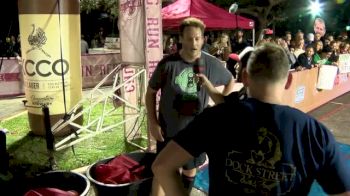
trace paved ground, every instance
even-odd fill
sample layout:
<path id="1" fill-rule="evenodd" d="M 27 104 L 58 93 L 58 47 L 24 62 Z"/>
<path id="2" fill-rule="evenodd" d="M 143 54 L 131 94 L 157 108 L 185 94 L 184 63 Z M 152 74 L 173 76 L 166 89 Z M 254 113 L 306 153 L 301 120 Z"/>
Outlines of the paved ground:
<path id="1" fill-rule="evenodd" d="M 350 145 L 350 92 L 349 92 L 329 102 L 318 108 L 308 113 L 313 116 L 317 119 L 323 123 L 332 131 L 336 138 L 340 142 L 345 143 Z"/>

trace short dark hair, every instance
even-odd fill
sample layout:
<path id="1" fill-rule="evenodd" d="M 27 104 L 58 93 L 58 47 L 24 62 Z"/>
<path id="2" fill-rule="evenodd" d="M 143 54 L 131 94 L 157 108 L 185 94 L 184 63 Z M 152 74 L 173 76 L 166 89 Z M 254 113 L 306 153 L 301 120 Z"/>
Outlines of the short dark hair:
<path id="1" fill-rule="evenodd" d="M 332 52 L 332 50 L 330 46 L 327 45 L 323 47 L 322 51 L 323 53 L 327 53 Z"/>
<path id="2" fill-rule="evenodd" d="M 181 22 L 180 27 L 180 36 L 182 36 L 185 28 L 188 27 L 197 27 L 201 29 L 202 35 L 204 35 L 205 25 L 202 20 L 201 20 L 197 18 L 191 17 L 189 17 L 185 19 Z"/>
<path id="3" fill-rule="evenodd" d="M 287 55 L 285 51 L 281 46 L 271 43 L 265 43 L 254 50 L 251 54 L 248 61 L 247 70 L 248 74 L 250 75 L 252 80 L 257 81 L 263 83 L 269 83 L 278 82 L 284 79 L 288 76 L 290 66 L 289 61 Z"/>

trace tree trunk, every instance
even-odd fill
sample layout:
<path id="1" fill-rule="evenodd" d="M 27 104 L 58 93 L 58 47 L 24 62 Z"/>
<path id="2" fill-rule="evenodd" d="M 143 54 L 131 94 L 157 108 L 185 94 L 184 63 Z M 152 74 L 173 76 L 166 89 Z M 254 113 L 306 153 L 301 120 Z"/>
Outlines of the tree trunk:
<path id="1" fill-rule="evenodd" d="M 263 18 L 258 18 L 258 24 L 256 26 L 256 39 L 254 39 L 258 41 L 257 42 L 262 38 L 263 38 L 262 36 L 264 35 L 264 31 L 263 31 L 267 26 L 267 21 L 268 23 L 267 19 Z"/>

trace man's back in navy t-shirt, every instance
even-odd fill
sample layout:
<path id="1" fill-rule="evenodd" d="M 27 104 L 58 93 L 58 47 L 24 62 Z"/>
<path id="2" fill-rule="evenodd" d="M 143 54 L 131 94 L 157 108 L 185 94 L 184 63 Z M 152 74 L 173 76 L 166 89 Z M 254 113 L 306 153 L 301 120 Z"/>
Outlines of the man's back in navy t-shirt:
<path id="1" fill-rule="evenodd" d="M 346 169 L 334 138 L 327 128 L 308 115 L 296 109 L 286 106 L 264 103 L 252 98 L 241 102 L 235 101 L 225 103 L 213 108 L 208 109 L 194 120 L 191 124 L 173 140 L 195 157 L 205 149 L 209 159 L 210 195 L 223 195 L 227 193 L 248 194 L 307 195 L 315 178 L 328 194 L 339 193 L 350 189 L 349 168 Z M 194 136 L 199 139 L 194 142 L 186 141 Z"/>

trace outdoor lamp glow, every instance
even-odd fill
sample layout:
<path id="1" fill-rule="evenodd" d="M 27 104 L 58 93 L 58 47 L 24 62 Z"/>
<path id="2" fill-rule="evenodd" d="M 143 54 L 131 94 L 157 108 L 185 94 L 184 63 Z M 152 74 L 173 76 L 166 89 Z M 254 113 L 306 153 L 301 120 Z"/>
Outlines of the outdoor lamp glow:
<path id="1" fill-rule="evenodd" d="M 238 4 L 237 3 L 233 3 L 233 5 L 232 3 L 229 9 L 229 13 L 236 13 L 236 12 L 238 8 Z"/>
<path id="2" fill-rule="evenodd" d="M 313 1 L 311 1 L 308 9 L 310 13 L 314 16 L 316 16 L 320 14 L 321 12 L 321 10 L 322 4 L 317 0 Z"/>

